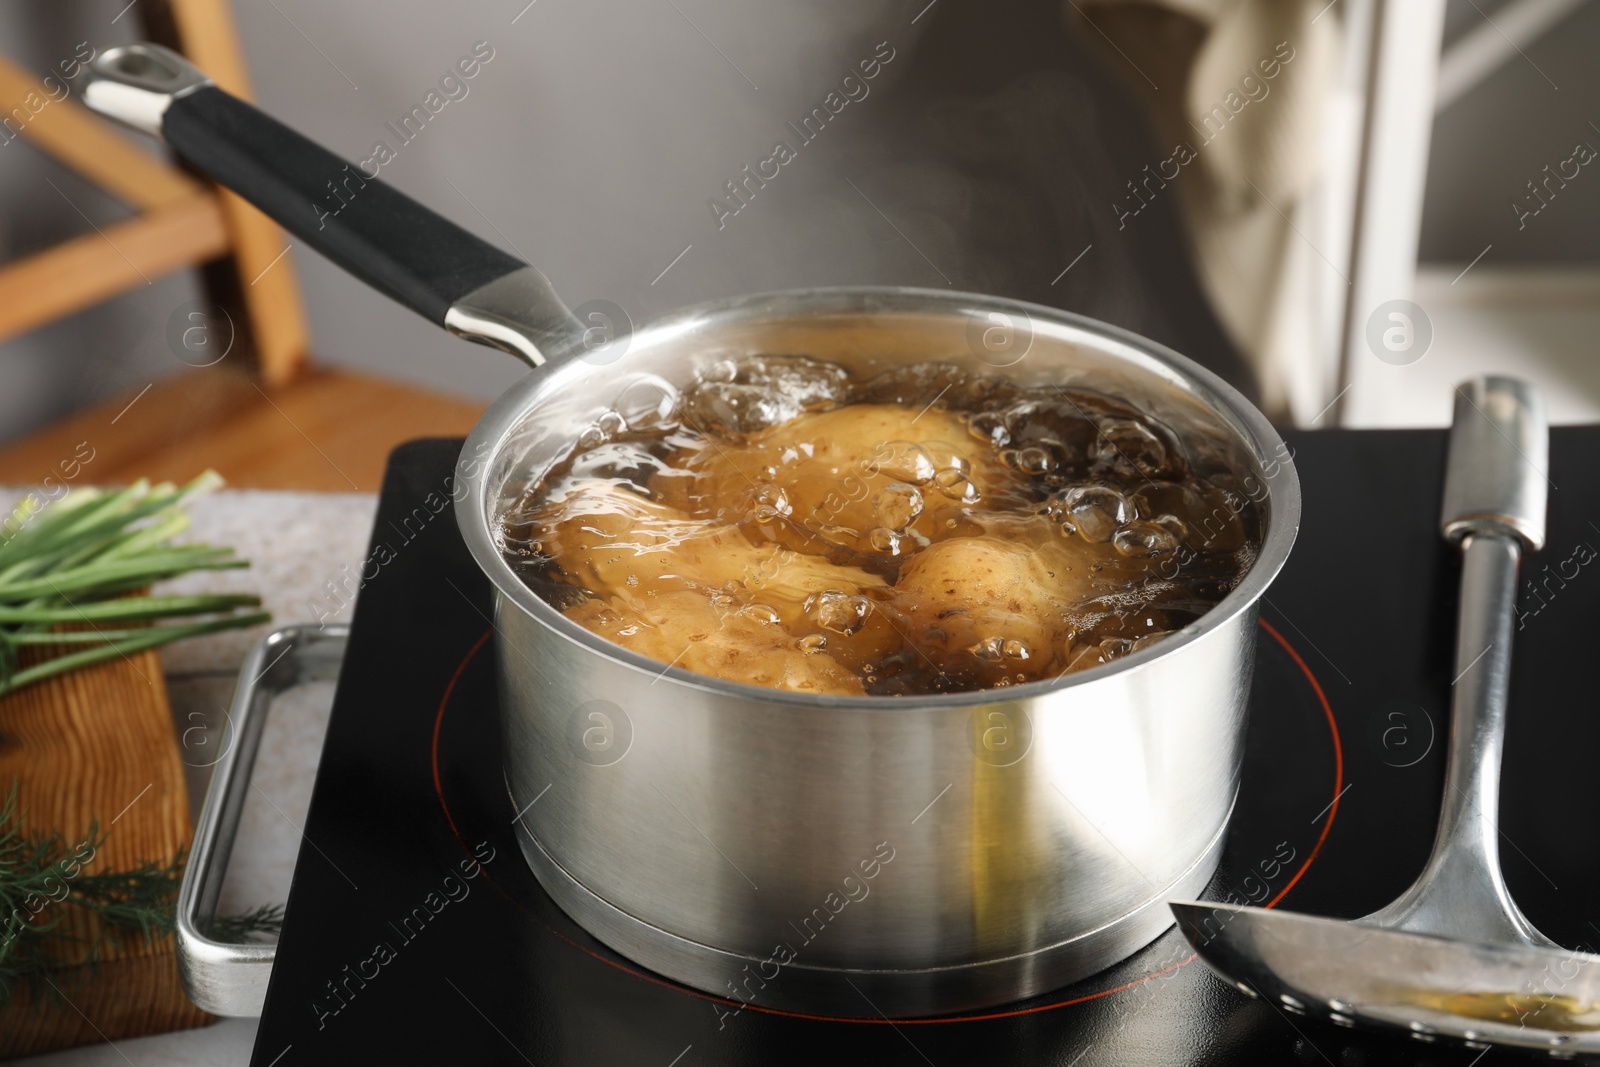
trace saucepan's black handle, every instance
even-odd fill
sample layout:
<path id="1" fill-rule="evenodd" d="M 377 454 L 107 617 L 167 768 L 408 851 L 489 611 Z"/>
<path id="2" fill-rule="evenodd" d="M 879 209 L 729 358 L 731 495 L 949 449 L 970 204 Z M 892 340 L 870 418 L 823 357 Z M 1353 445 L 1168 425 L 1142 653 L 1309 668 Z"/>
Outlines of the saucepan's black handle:
<path id="1" fill-rule="evenodd" d="M 220 89 L 182 57 L 159 46 L 142 44 L 107 50 L 92 63 L 84 100 L 91 108 L 166 141 L 189 164 L 258 207 L 296 237 L 356 277 L 432 321 L 470 339 L 504 348 L 537 364 L 553 349 L 582 336 L 582 330 L 537 271 L 246 103 Z"/>
<path id="2" fill-rule="evenodd" d="M 469 293 L 528 264 L 496 248 L 235 97 L 211 85 L 172 102 L 163 119 L 162 135 L 180 156 L 219 183 L 232 189 L 280 223 L 283 227 L 357 277 L 442 326 L 450 305 Z"/>

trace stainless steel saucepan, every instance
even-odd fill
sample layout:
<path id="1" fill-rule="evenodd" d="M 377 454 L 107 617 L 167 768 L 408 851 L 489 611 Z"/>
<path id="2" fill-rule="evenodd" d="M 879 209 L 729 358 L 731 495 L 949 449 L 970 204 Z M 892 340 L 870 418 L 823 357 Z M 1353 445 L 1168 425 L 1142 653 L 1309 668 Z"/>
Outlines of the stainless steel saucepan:
<path id="1" fill-rule="evenodd" d="M 552 898 L 603 943 L 659 973 L 739 1003 L 854 1016 L 933 1014 L 1022 998 L 1091 974 L 1150 942 L 1172 923 L 1166 900 L 1196 895 L 1214 870 L 1237 790 L 1258 600 L 1290 552 L 1301 512 L 1297 477 L 1279 435 L 1234 389 L 1186 358 L 1125 331 L 1061 311 L 987 296 L 895 288 L 825 289 L 740 297 L 684 309 L 633 332 L 624 358 L 595 344 L 538 271 L 447 221 L 221 90 L 176 54 L 148 44 L 109 50 L 93 63 L 87 105 L 164 140 L 186 161 L 256 204 L 302 241 L 396 300 L 464 338 L 511 351 L 536 368 L 489 408 L 469 438 L 457 469 L 457 517 L 467 544 L 494 586 L 507 799 L 527 860 Z M 800 695 L 705 677 L 636 656 L 580 628 L 533 594 L 502 558 L 497 529 L 503 514 L 607 411 L 649 413 L 715 361 L 758 353 L 810 353 L 863 375 L 934 359 L 1032 384 L 1084 385 L 1126 396 L 1195 444 L 1225 451 L 1264 518 L 1260 556 L 1241 584 L 1205 616 L 1160 644 L 1093 671 L 1002 690 L 903 698 Z M 344 207 L 327 210 L 330 181 Z"/>

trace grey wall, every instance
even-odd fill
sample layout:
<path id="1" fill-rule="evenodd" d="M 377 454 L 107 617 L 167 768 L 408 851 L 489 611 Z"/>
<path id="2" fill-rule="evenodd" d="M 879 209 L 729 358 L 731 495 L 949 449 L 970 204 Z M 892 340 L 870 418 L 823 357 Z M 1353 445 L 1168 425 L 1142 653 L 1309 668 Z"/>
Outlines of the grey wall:
<path id="1" fill-rule="evenodd" d="M 735 223 L 719 234 L 705 202 L 744 165 L 765 158 L 787 119 L 871 50 L 875 20 L 850 2 L 764 3 L 758 8 L 719 0 L 662 0 L 539 0 L 512 22 L 528 0 L 399 5 L 381 0 L 351 0 L 335 5 L 298 0 L 246 2 L 239 13 L 262 105 L 343 155 L 366 158 L 377 140 L 400 145 L 385 123 L 397 122 L 477 40 L 495 49 L 465 98 L 447 107 L 381 171 L 384 180 L 539 265 L 571 305 L 599 297 L 614 301 L 638 319 L 707 297 L 774 284 L 804 284 L 824 276 L 819 263 L 797 263 L 792 249 L 759 247 Z M 319 352 L 340 362 L 414 377 L 489 397 L 515 378 L 519 369 L 503 355 L 462 346 L 339 273 L 312 253 L 299 256 Z M 899 2 L 881 9 L 906 43 Z M 656 285 L 650 282 L 690 243 L 693 247 Z M 297 34 L 288 19 L 319 45 L 326 58 Z"/>
<path id="2" fill-rule="evenodd" d="M 462 0 L 448 4 L 373 0 L 234 0 L 258 97 L 264 107 L 346 156 L 364 159 L 379 139 L 398 144 L 385 124 L 399 119 L 479 39 L 496 50 L 465 98 L 451 103 L 381 171 L 385 180 L 539 264 L 570 302 L 607 298 L 641 319 L 689 302 L 736 292 L 795 285 L 876 282 L 940 284 L 926 263 L 861 207 L 821 194 L 800 202 L 779 183 L 762 194 L 777 212 L 814 212 L 815 227 L 763 225 L 761 200 L 720 232 L 705 202 L 744 165 L 765 158 L 789 118 L 810 109 L 880 39 L 908 49 L 922 27 L 909 25 L 926 0 L 861 4 L 846 0 L 535 0 Z M 1518 60 L 1440 117 L 1433 151 L 1423 256 L 1464 261 L 1495 241 L 1494 260 L 1591 260 L 1600 234 L 1600 171 L 1587 168 L 1570 190 L 1519 234 L 1507 203 L 1544 164 L 1567 156 L 1600 89 L 1600 3 L 1593 3 L 1527 53 L 1561 87 L 1558 91 Z M 75 408 L 182 368 L 165 349 L 166 317 L 195 291 L 182 277 L 155 282 L 84 315 L 0 346 L 0 440 L 13 437 Z M 453 341 L 301 249 L 295 252 L 320 359 L 491 397 L 519 374 L 508 357 Z M 9 259 L 86 229 L 78 208 L 102 226 L 126 212 L 21 144 L 0 147 L 0 258 Z M 85 38 L 103 46 L 126 40 L 137 29 L 131 13 L 111 23 L 126 0 L 0 6 L 0 48 L 35 69 L 47 68 Z M 1451 0 L 1453 31 L 1482 16 L 1468 0 Z M 659 281 L 651 282 L 690 244 L 690 250 Z"/>
<path id="3" fill-rule="evenodd" d="M 198 294 L 194 280 L 185 274 L 140 284 L 129 294 L 0 346 L 0 440 L 8 439 L 93 401 L 142 384 L 180 367 L 165 347 L 164 328 L 166 312 Z M 129 214 L 121 205 L 18 140 L 0 145 L 0 263 L 91 231 L 85 216 L 101 227 Z M 79 41 L 117 42 L 133 32 L 131 17 L 110 23 L 126 1 L 89 0 L 67 4 L 32 3 L 0 5 L 0 49 L 12 60 L 42 75 L 73 55 Z M 3 101 L 7 111 L 21 101 Z"/>
<path id="4" fill-rule="evenodd" d="M 1539 214 L 1519 221 L 1512 202 L 1536 205 L 1525 186 L 1570 157 L 1578 141 L 1600 150 L 1600 3 L 1589 1 L 1436 118 L 1426 190 L 1421 257 L 1430 261 L 1468 262 L 1492 244 L 1482 266 L 1528 263 L 1593 263 L 1600 259 L 1600 159 L 1582 168 L 1564 190 L 1553 183 L 1556 195 Z M 1501 5 L 1479 0 L 1450 0 L 1447 40 L 1493 17 Z"/>

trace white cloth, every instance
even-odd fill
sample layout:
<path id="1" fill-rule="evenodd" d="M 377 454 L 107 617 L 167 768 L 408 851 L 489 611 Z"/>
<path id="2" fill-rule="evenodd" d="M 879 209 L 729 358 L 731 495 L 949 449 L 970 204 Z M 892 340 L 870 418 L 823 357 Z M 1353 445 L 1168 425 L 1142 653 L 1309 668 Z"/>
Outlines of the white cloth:
<path id="1" fill-rule="evenodd" d="M 1322 147 L 1331 91 L 1342 38 L 1337 8 L 1322 0 L 1074 0 L 1066 10 L 1091 23 L 1083 37 L 1101 43 L 1112 65 L 1121 65 L 1150 108 L 1158 133 L 1172 146 L 1187 144 L 1195 155 L 1171 184 L 1175 188 L 1205 290 L 1231 337 L 1257 370 L 1267 411 L 1282 418 L 1295 406 L 1296 378 L 1315 373 L 1314 354 L 1319 345 L 1316 288 L 1326 272 L 1308 205 L 1323 174 Z"/>

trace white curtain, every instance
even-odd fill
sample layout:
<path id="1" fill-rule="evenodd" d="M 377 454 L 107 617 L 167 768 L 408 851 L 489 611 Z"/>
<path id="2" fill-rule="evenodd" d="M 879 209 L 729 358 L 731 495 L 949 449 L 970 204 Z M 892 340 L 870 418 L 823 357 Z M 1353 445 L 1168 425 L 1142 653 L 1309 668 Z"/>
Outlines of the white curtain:
<path id="1" fill-rule="evenodd" d="M 1110 66 L 1121 69 L 1148 105 L 1168 156 L 1157 165 L 1161 175 L 1178 174 L 1162 187 L 1154 182 L 1131 195 L 1177 195 L 1205 290 L 1228 332 L 1257 370 L 1267 411 L 1278 419 L 1308 418 L 1323 390 L 1316 352 L 1325 346 L 1327 315 L 1320 314 L 1319 287 L 1340 273 L 1340 256 L 1323 234 L 1313 200 L 1322 177 L 1330 103 L 1342 41 L 1338 5 L 1327 0 L 1067 0 L 1066 15 L 1079 21 L 1084 39 L 1101 45 Z"/>

